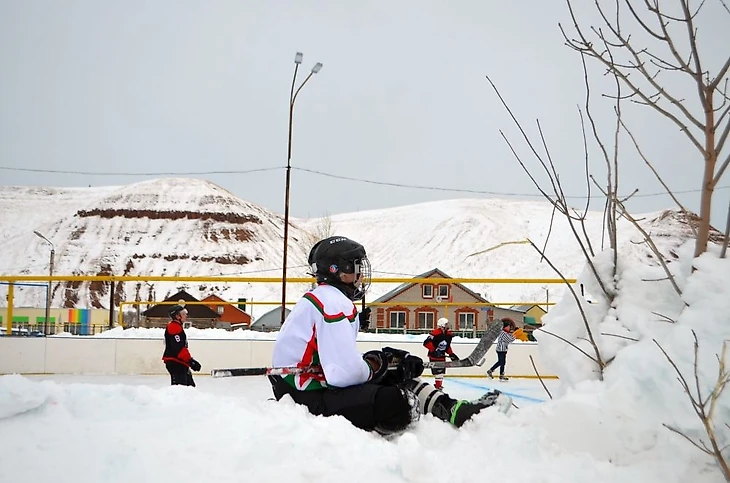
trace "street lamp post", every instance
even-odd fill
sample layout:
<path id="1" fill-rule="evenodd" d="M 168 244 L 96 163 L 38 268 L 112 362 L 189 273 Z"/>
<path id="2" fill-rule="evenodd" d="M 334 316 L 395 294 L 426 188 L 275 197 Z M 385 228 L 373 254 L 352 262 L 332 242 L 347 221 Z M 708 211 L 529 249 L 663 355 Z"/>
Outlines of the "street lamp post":
<path id="1" fill-rule="evenodd" d="M 49 279 L 47 287 L 46 301 L 45 318 L 44 322 L 43 331 L 44 335 L 47 335 L 48 331 L 48 326 L 50 319 L 51 291 L 51 280 Z M 49 266 L 49 277 L 52 277 L 53 275 L 55 252 L 55 248 L 53 243 L 47 238 L 43 235 L 37 231 L 32 232 L 46 242 L 51 246 Z"/>
<path id="2" fill-rule="evenodd" d="M 288 151 L 286 173 L 285 202 L 284 227 L 282 289 L 281 324 L 283 324 L 286 317 L 286 288 L 287 266 L 288 242 L 289 214 L 290 183 L 291 163 L 293 115 L 295 101 L 299 92 L 314 74 L 318 73 L 322 67 L 322 63 L 316 63 L 300 86 L 295 90 L 295 85 L 299 66 L 302 62 L 303 56 L 302 52 L 297 52 L 295 56 L 295 67 L 290 94 L 289 117 L 288 144 Z"/>

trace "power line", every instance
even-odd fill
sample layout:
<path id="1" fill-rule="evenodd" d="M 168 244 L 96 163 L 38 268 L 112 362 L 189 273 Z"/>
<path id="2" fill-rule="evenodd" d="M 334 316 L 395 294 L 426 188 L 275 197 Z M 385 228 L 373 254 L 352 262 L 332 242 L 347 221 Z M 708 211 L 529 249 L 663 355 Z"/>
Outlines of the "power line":
<path id="1" fill-rule="evenodd" d="M 38 173 L 61 174 L 86 175 L 95 176 L 169 176 L 192 175 L 234 174 L 246 174 L 250 173 L 284 169 L 284 166 L 279 167 L 259 168 L 247 170 L 230 170 L 208 171 L 200 171 L 196 172 L 192 171 L 158 172 L 137 173 L 129 172 L 101 172 L 81 171 L 59 170 L 24 168 L 0 166 L 0 170 L 30 172 Z"/>
<path id="2" fill-rule="evenodd" d="M 343 180 L 360 182 L 378 185 L 390 186 L 404 188 L 419 189 L 450 192 L 458 192 L 504 196 L 535 197 L 542 198 L 543 194 L 527 193 L 499 192 L 458 188 L 448 188 L 429 186 L 405 184 L 370 180 L 331 174 L 309 169 L 297 167 L 292 167 L 292 169 L 303 171 L 327 177 Z M 635 194 L 631 198 L 644 197 L 649 197 L 667 195 L 667 192 L 655 192 L 657 193 Z M 678 194 L 693 193 L 702 191 L 702 189 L 694 189 L 692 190 L 682 190 L 678 191 L 674 190 L 671 193 Z M 587 199 L 586 195 L 580 196 L 566 196 L 566 198 L 577 199 Z M 721 186 L 713 188 L 717 190 L 730 188 L 730 186 Z"/>
<path id="3" fill-rule="evenodd" d="M 64 174 L 98 176 L 184 176 L 247 174 L 251 173 L 285 169 L 285 166 L 277 167 L 259 168 L 244 170 L 181 171 L 171 172 L 99 172 L 41 169 L 0 166 L 0 170 L 28 172 L 56 174 Z M 536 198 L 542 198 L 543 194 L 535 193 L 525 193 L 492 191 L 463 188 L 451 188 L 379 181 L 333 174 L 310 169 L 292 166 L 292 169 L 330 178 L 376 185 L 412 189 L 459 193 L 465 193 L 498 196 L 506 196 Z M 631 198 L 640 198 L 662 196 L 667 196 L 668 192 L 655 192 L 653 193 L 636 193 Z M 701 193 L 702 189 L 672 191 L 675 194 Z M 587 195 L 567 195 L 566 199 L 588 199 Z M 730 188 L 730 186 L 717 186 L 714 190 L 724 190 Z"/>

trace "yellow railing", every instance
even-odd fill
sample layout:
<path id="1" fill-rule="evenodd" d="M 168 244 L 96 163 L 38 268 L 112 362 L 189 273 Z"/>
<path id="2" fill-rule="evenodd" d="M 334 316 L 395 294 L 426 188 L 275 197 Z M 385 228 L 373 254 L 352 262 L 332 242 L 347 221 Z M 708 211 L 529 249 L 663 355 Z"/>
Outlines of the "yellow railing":
<path id="1" fill-rule="evenodd" d="M 267 283 L 282 282 L 282 277 L 276 277 L 194 276 L 128 276 L 66 275 L 0 275 L 0 281 L 9 282 L 46 281 L 88 281 L 119 282 L 142 281 L 177 282 L 248 282 Z M 383 277 L 370 279 L 374 283 L 501 283 L 523 283 L 552 284 L 575 283 L 576 279 L 534 278 L 439 278 L 434 277 L 425 278 Z M 314 279 L 310 277 L 287 277 L 287 283 L 311 283 Z"/>
<path id="2" fill-rule="evenodd" d="M 0 281 L 9 283 L 8 287 L 7 334 L 12 333 L 12 323 L 14 288 L 13 283 L 35 281 L 54 282 L 148 282 L 152 281 L 161 282 L 211 282 L 252 283 L 282 283 L 282 277 L 199 276 L 137 276 L 109 275 L 103 276 L 93 275 L 0 275 Z M 392 277 L 372 278 L 371 283 L 444 283 L 451 284 L 455 283 L 504 284 L 552 284 L 575 283 L 576 279 L 532 278 L 415 278 Z M 434 302 L 433 305 L 446 307 L 459 305 L 480 306 L 523 305 L 554 305 L 546 302 L 521 302 L 512 302 L 468 303 L 462 302 Z M 178 302 L 125 301 L 120 304 L 119 319 L 122 320 L 122 306 L 132 304 L 174 304 Z M 423 305 L 423 302 L 383 302 L 368 304 L 381 306 L 398 305 Z M 288 277 L 286 282 L 297 283 L 310 283 L 314 280 L 310 277 Z M 254 302 L 248 301 L 247 304 L 280 305 L 282 302 L 274 302 L 262 301 Z M 185 302 L 191 304 L 211 305 L 211 302 Z M 239 302 L 225 302 L 235 305 Z"/>

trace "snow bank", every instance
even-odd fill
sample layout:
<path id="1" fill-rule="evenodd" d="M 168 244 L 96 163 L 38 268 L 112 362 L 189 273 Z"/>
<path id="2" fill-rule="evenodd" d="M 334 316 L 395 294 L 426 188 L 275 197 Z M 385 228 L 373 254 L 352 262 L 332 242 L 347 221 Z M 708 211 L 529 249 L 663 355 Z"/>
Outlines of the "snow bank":
<path id="1" fill-rule="evenodd" d="M 564 417 L 571 417 L 573 429 L 582 428 L 569 438 L 561 438 L 564 444 L 616 463 L 627 464 L 640 458 L 659 458 L 660 453 L 689 476 L 712 468 L 714 462 L 680 436 L 669 431 L 663 424 L 675 428 L 697 441 L 709 442 L 705 431 L 678 379 L 677 374 L 657 344 L 667 352 L 694 390 L 693 330 L 699 343 L 698 379 L 703 398 L 712 391 L 718 376 L 718 359 L 725 341 L 730 342 L 730 298 L 726 295 L 730 282 L 730 260 L 718 258 L 717 253 L 709 252 L 693 260 L 693 245 L 689 243 L 679 249 L 678 256 L 669 266 L 682 293 L 680 298 L 661 267 L 639 263 L 631 254 L 620 254 L 616 279 L 617 294 L 611 305 L 607 302 L 591 270 L 586 268 L 579 278 L 590 297 L 578 297 L 604 362 L 610 361 L 603 374 L 604 382 L 600 384 L 598 367 L 588 356 L 595 358 L 595 351 L 588 341 L 588 332 L 575 299 L 569 293 L 543 318 L 544 330 L 535 332 L 541 357 L 561 380 L 559 399 L 546 414 L 547 424 L 565 428 Z M 730 418 L 730 388 L 719 397 L 714 419 L 720 446 L 730 443 L 730 432 L 725 424 Z M 604 252 L 595 257 L 596 268 L 604 280 L 610 280 L 611 252 Z M 566 339 L 582 350 L 584 354 L 548 332 Z M 714 467 L 709 474 L 718 475 Z"/>

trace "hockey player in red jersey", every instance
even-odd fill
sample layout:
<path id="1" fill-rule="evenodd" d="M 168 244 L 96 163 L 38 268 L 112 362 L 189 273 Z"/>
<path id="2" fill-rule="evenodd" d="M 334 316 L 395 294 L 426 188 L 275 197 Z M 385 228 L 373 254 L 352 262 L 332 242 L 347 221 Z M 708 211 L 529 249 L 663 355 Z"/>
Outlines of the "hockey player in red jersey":
<path id="1" fill-rule="evenodd" d="M 195 387 L 195 383 L 190 368 L 196 372 L 201 370 L 201 366 L 191 355 L 188 348 L 188 344 L 183 325 L 187 317 L 187 310 L 183 305 L 179 304 L 172 307 L 169 312 L 171 320 L 166 327 L 164 335 L 165 343 L 165 348 L 162 359 L 171 377 L 171 385 L 182 385 Z"/>
<path id="2" fill-rule="evenodd" d="M 428 351 L 429 360 L 435 362 L 445 362 L 447 354 L 453 362 L 460 359 L 453 351 L 451 344 L 453 338 L 453 334 L 448 327 L 449 322 L 447 318 L 440 318 L 437 322 L 437 328 L 430 332 L 423 344 Z M 438 389 L 442 389 L 444 376 L 446 372 L 446 368 L 432 368 L 431 371 L 435 379 L 434 387 Z"/>

